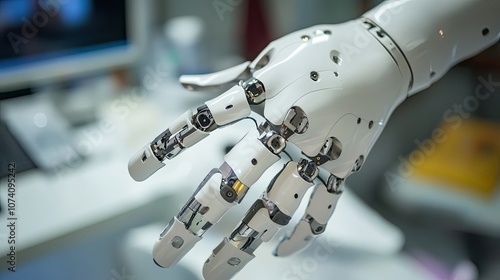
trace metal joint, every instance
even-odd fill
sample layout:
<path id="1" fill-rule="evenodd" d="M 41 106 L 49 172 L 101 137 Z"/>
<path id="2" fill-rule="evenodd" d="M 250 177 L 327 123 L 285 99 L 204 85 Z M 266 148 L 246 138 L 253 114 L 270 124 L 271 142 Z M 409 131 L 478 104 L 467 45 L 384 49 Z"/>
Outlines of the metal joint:
<path id="1" fill-rule="evenodd" d="M 295 133 L 302 134 L 306 132 L 309 126 L 309 122 L 306 114 L 299 106 L 294 106 L 289 109 L 283 121 L 282 128 L 282 134 L 286 138 L 288 138 Z"/>
<path id="2" fill-rule="evenodd" d="M 218 127 L 213 117 L 211 112 L 207 106 L 205 105 L 204 105 L 197 108 L 197 113 L 193 115 L 192 122 L 195 127 L 200 130 L 206 132 L 210 132 L 214 130 Z"/>
<path id="3" fill-rule="evenodd" d="M 328 179 L 326 187 L 329 193 L 340 194 L 344 191 L 344 180 L 343 178 L 339 178 L 335 176 L 332 173 Z"/>
<path id="4" fill-rule="evenodd" d="M 249 187 L 243 184 L 237 177 L 237 176 L 232 169 L 227 163 L 223 163 L 223 164 L 220 168 L 221 173 L 223 176 L 220 192 L 221 196 L 228 202 L 231 203 L 235 202 L 239 203 L 242 201 L 249 189 Z"/>
<path id="5" fill-rule="evenodd" d="M 301 177 L 306 181 L 310 183 L 314 181 L 314 179 L 318 176 L 319 170 L 316 165 L 313 161 L 309 161 L 305 159 L 301 159 L 298 163 L 298 172 Z"/>
<path id="6" fill-rule="evenodd" d="M 312 216 L 308 215 L 303 219 L 310 224 L 311 231 L 314 235 L 318 235 L 323 233 L 324 232 L 326 228 L 326 224 L 321 224 L 316 221 Z"/>
<path id="7" fill-rule="evenodd" d="M 268 209 L 271 220 L 275 223 L 279 225 L 284 226 L 288 225 L 288 224 L 291 219 L 291 217 L 283 213 L 276 204 L 268 200 L 266 203 L 266 206 Z"/>
<path id="8" fill-rule="evenodd" d="M 267 130 L 269 131 L 264 131 L 258 138 L 272 153 L 277 154 L 281 153 L 286 146 L 286 139 L 278 133 L 277 132 L 272 130 Z"/>
<path id="9" fill-rule="evenodd" d="M 261 238 L 262 234 L 249 227 L 246 223 L 242 222 L 231 234 L 229 238 L 229 242 L 234 246 L 244 252 L 251 254 L 262 244 Z"/>
<path id="10" fill-rule="evenodd" d="M 265 88 L 263 83 L 257 79 L 253 77 L 245 81 L 240 81 L 240 85 L 245 91 L 248 100 L 250 104 L 258 104 L 262 103 L 265 99 Z"/>
<path id="11" fill-rule="evenodd" d="M 319 166 L 327 162 L 335 160 L 339 158 L 342 152 L 343 147 L 341 142 L 335 137 L 330 137 L 325 140 L 325 141 L 319 152 L 314 158 L 314 160 L 318 166 Z"/>
<path id="12" fill-rule="evenodd" d="M 187 133 L 187 127 L 184 127 L 180 132 L 172 136 L 171 132 L 168 129 L 158 136 L 151 144 L 151 148 L 155 156 L 159 161 L 163 161 L 166 159 L 170 159 L 176 156 L 185 148 L 182 144 L 182 139 Z"/>

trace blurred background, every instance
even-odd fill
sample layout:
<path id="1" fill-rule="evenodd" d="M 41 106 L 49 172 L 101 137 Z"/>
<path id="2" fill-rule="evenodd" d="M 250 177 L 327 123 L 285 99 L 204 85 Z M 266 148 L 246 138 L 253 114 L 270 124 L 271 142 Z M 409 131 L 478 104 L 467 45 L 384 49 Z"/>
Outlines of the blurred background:
<path id="1" fill-rule="evenodd" d="M 178 75 L 207 73 L 224 69 L 252 59 L 271 41 L 291 32 L 317 24 L 332 24 L 354 19 L 382 1 L 371 0 L 279 0 L 269 1 L 247 0 L 151 0 L 137 1 L 115 0 L 0 0 L 0 279 L 201 279 L 201 266 L 222 237 L 229 234 L 280 167 L 274 165 L 251 189 L 246 200 L 204 236 L 204 240 L 173 269 L 160 269 L 152 263 L 151 248 L 158 235 L 212 168 L 220 166 L 223 156 L 254 124 L 247 121 L 216 131 L 201 144 L 183 153 L 146 182 L 138 183 L 131 179 L 127 170 L 128 159 L 145 144 L 154 138 L 182 113 L 221 93 L 223 88 L 207 92 L 188 92 L 177 83 Z M 277 259 L 271 253 L 279 237 L 257 249 L 257 258 L 238 274 L 234 279 L 461 279 L 500 279 L 500 48 L 498 44 L 481 54 L 458 65 L 432 87 L 408 99 L 395 111 L 360 172 L 349 177 L 346 190 L 325 234 L 306 251 L 291 257 Z M 8 163 L 15 163 L 15 188 L 7 182 L 14 172 Z M 17 218 L 13 232 L 9 227 L 9 217 Z"/>

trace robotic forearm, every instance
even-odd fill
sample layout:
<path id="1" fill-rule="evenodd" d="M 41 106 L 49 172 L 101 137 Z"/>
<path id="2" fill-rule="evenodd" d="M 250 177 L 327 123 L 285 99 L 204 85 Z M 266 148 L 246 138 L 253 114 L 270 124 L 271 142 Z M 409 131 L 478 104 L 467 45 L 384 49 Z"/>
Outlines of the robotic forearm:
<path id="1" fill-rule="evenodd" d="M 153 254 L 156 263 L 164 268 L 175 265 L 229 209 L 243 199 L 247 191 L 268 167 L 277 162 L 287 145 L 295 145 L 302 153 L 302 158 L 288 162 L 249 210 L 237 228 L 217 246 L 203 267 L 204 276 L 208 279 L 229 279 L 254 257 L 253 253 L 261 243 L 271 240 L 278 231 L 290 221 L 307 189 L 314 186 L 314 192 L 302 219 L 292 232 L 284 236 L 274 253 L 278 256 L 285 256 L 305 248 L 324 230 L 342 192 L 344 181 L 350 174 L 359 170 L 394 109 L 409 96 L 421 91 L 440 78 L 456 63 L 479 52 L 498 41 L 500 37 L 500 2 L 492 0 L 448 0 L 444 1 L 420 0 L 396 0 L 385 2 L 356 20 L 336 25 L 319 25 L 292 33 L 269 44 L 256 59 L 217 73 L 199 76 L 182 76 L 181 83 L 189 89 L 198 89 L 236 81 L 240 83 L 218 97 L 207 102 L 194 112 L 188 111 L 129 161 L 129 172 L 136 181 L 143 181 L 164 165 L 164 160 L 173 158 L 183 150 L 197 143 L 215 129 L 248 117 L 251 111 L 251 105 L 265 102 L 264 121 L 256 130 L 252 130 L 225 156 L 223 165 L 211 171 L 182 209 L 161 234 L 154 247 Z M 326 179 L 319 175 L 321 170 L 330 174 Z"/>

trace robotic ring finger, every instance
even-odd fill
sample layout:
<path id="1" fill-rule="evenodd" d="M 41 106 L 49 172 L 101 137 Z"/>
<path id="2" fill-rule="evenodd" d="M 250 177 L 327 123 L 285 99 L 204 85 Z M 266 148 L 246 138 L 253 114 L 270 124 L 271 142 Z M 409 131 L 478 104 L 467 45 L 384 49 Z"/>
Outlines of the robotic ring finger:
<path id="1" fill-rule="evenodd" d="M 153 258 L 160 267 L 174 266 L 230 208 L 242 201 L 247 191 L 270 166 L 277 162 L 287 145 L 295 145 L 302 153 L 302 158 L 297 161 L 289 161 L 270 183 L 266 191 L 254 203 L 236 229 L 217 246 L 202 268 L 205 279 L 229 279 L 254 258 L 254 252 L 262 242 L 270 241 L 279 230 L 290 221 L 308 188 L 315 187 L 303 217 L 292 232 L 285 235 L 274 252 L 276 256 L 285 256 L 304 249 L 324 230 L 342 193 L 344 180 L 352 173 L 359 170 L 394 109 L 408 97 L 426 88 L 443 76 L 453 65 L 477 53 L 498 41 L 500 37 L 500 1 L 488 0 L 395 0 L 384 2 L 358 19 L 337 25 L 319 25 L 292 33 L 269 44 L 256 59 L 217 73 L 198 76 L 182 76 L 181 81 L 189 90 L 237 81 L 241 81 L 221 95 L 207 102 L 194 111 L 189 110 L 170 125 L 168 129 L 131 158 L 128 171 L 135 180 L 142 181 L 164 166 L 163 160 L 170 159 L 208 136 L 211 131 L 248 117 L 251 112 L 251 105 L 265 102 L 264 121 L 256 130 L 251 130 L 224 158 L 224 163 L 209 173 L 177 216 L 173 217 L 154 245 Z M 327 180 L 318 175 L 321 170 L 329 174 Z"/>

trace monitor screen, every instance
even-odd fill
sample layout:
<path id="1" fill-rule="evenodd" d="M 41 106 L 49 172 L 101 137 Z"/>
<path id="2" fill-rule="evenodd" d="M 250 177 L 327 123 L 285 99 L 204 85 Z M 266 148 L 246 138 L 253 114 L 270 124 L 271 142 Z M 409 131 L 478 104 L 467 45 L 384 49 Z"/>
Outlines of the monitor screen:
<path id="1" fill-rule="evenodd" d="M 27 84 L 31 82 L 46 79 L 114 66 L 129 60 L 131 48 L 134 42 L 132 29 L 137 29 L 137 22 L 130 22 L 135 20 L 131 3 L 141 1 L 112 0 L 0 0 L 0 91 L 7 86 Z"/>

